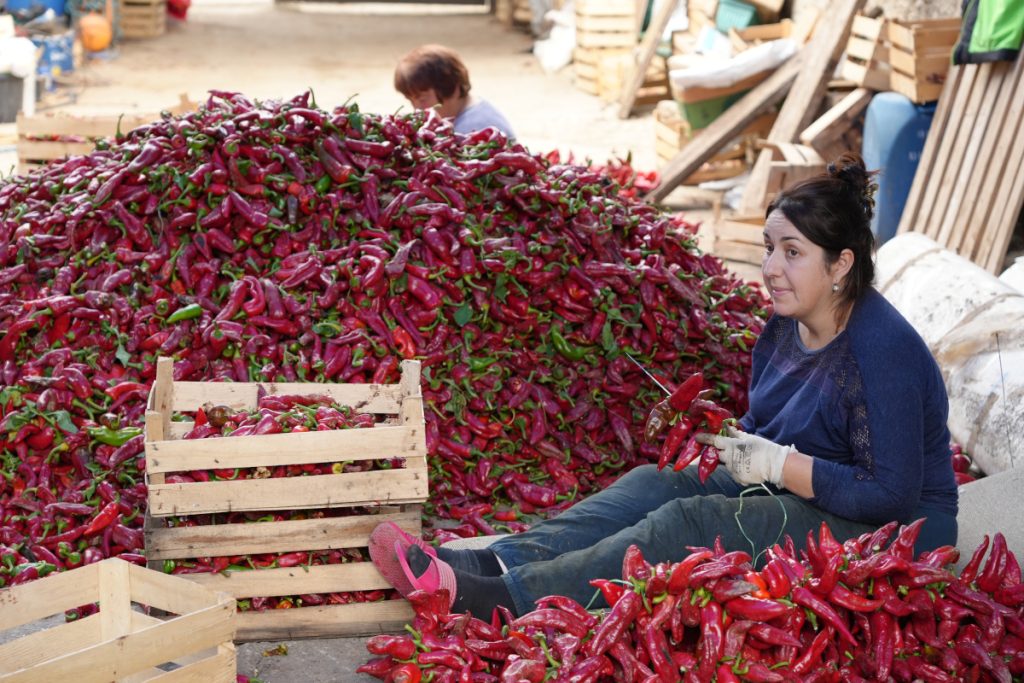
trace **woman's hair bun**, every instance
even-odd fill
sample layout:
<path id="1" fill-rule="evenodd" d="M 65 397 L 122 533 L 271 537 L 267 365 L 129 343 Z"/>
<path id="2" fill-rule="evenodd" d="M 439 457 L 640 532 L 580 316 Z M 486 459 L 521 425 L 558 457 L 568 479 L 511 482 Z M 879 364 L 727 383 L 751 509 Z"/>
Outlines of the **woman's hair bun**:
<path id="1" fill-rule="evenodd" d="M 828 175 L 843 182 L 851 194 L 857 198 L 857 202 L 862 208 L 869 223 L 874 215 L 875 195 L 879 185 L 873 180 L 877 172 L 868 172 L 862 158 L 858 154 L 846 153 L 827 165 Z"/>

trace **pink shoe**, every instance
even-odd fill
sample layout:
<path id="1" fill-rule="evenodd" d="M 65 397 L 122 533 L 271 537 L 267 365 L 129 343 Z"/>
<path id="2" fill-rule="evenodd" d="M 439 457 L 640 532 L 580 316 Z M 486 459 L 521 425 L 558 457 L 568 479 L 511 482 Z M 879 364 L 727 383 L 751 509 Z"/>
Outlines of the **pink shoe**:
<path id="1" fill-rule="evenodd" d="M 395 555 L 404 575 L 404 579 L 411 588 L 408 594 L 396 586 L 404 597 L 408 597 L 409 593 L 421 590 L 427 593 L 436 593 L 442 589 L 446 590 L 449 597 L 448 609 L 451 610 L 456 594 L 456 580 L 453 569 L 445 562 L 434 555 L 427 569 L 421 576 L 416 577 L 410 567 L 406 558 L 405 553 L 397 541 L 395 547 Z"/>
<path id="2" fill-rule="evenodd" d="M 385 522 L 377 526 L 370 535 L 369 542 L 369 553 L 373 563 L 384 578 L 404 596 L 413 590 L 396 558 L 396 554 L 404 560 L 405 553 L 411 545 L 417 545 L 432 557 L 436 556 L 436 550 L 421 539 L 414 537 L 403 530 L 395 522 Z M 401 549 L 396 552 L 396 547 Z"/>

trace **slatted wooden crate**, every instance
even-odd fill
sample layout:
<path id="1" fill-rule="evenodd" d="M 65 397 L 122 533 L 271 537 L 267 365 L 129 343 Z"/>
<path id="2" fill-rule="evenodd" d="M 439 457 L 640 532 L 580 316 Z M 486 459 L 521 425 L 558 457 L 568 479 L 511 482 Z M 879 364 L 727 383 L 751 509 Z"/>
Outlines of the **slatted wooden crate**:
<path id="1" fill-rule="evenodd" d="M 420 505 L 429 493 L 419 362 L 404 361 L 399 385 L 286 383 L 262 385 L 267 394 L 323 394 L 357 411 L 387 416 L 386 421 L 372 428 L 191 440 L 181 440 L 193 423 L 170 420 L 172 413 L 191 412 L 207 403 L 239 409 L 256 407 L 260 384 L 171 381 L 171 361 L 160 359 L 146 416 L 146 462 L 149 505 L 146 536 L 147 559 L 155 566 L 166 560 L 366 547 L 370 533 L 379 522 L 393 521 L 411 534 L 420 534 Z M 281 610 L 239 612 L 237 639 L 246 640 L 357 635 L 399 629 L 413 616 L 404 599 L 379 602 L 310 606 Z M 336 564 L 260 569 L 212 574 L 188 574 L 188 578 L 237 598 L 270 597 L 386 589 L 390 587 L 369 561 Z M 404 466 L 389 469 L 310 476 L 179 483 L 166 483 L 169 473 L 224 468 L 251 468 L 396 458 L 404 458 Z M 265 522 L 166 527 L 162 518 L 234 512 L 310 511 L 354 507 L 352 515 Z"/>
<path id="2" fill-rule="evenodd" d="M 204 588 L 182 578 L 169 576 L 115 558 L 45 577 L 34 582 L 0 590 L 0 631 L 30 626 L 71 609 L 99 602 L 99 611 L 85 618 L 45 628 L 52 620 L 41 623 L 42 628 L 0 645 L 0 680 L 4 683 L 31 683 L 67 681 L 78 683 L 105 683 L 112 680 L 140 683 L 144 681 L 211 683 L 232 683 L 236 677 L 236 654 L 233 642 L 236 620 L 235 601 L 227 595 Z M 158 618 L 137 607 L 150 607 L 169 615 Z"/>
<path id="3" fill-rule="evenodd" d="M 880 18 L 872 18 L 862 15 L 856 15 L 852 23 L 851 31 L 846 48 L 846 56 L 841 66 L 840 76 L 860 86 L 876 90 L 889 90 L 889 75 L 888 52 L 885 20 Z"/>
<path id="4" fill-rule="evenodd" d="M 607 60 L 620 58 L 628 54 L 629 50 L 622 48 L 613 49 L 597 48 L 585 48 L 577 47 L 573 53 L 573 62 L 574 82 L 577 88 L 585 92 L 596 96 L 600 94 L 600 81 L 603 65 Z"/>
<path id="5" fill-rule="evenodd" d="M 577 47 L 589 49 L 612 49 L 632 48 L 636 46 L 639 34 L 639 19 L 636 0 L 577 0 L 575 7 Z"/>
<path id="6" fill-rule="evenodd" d="M 893 20 L 888 23 L 890 78 L 889 88 L 906 96 L 914 102 L 921 103 L 938 99 L 950 67 L 951 53 L 959 35 L 961 22 L 958 17 L 932 20 L 908 21 Z"/>
<path id="7" fill-rule="evenodd" d="M 598 96 L 609 102 L 618 100 L 630 76 L 634 58 L 631 52 L 602 58 L 598 74 Z M 652 59 L 643 84 L 637 93 L 636 100 L 637 105 L 653 104 L 670 97 L 669 86 L 665 61 L 661 59 Z"/>
<path id="8" fill-rule="evenodd" d="M 714 246 L 712 251 L 715 255 L 724 260 L 758 266 L 762 263 L 764 252 L 764 243 L 763 232 L 764 220 L 763 216 L 750 215 L 746 216 L 741 215 L 727 218 L 721 218 L 714 223 Z"/>
<path id="9" fill-rule="evenodd" d="M 166 29 L 166 17 L 167 11 L 166 0 L 119 0 L 118 24 L 122 38 L 150 38 L 162 35 Z"/>

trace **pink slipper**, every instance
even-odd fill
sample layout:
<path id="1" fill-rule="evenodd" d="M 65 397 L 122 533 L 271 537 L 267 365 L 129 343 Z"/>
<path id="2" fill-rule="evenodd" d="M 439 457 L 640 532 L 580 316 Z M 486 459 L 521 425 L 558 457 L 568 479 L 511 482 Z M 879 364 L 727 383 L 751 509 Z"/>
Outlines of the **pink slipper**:
<path id="1" fill-rule="evenodd" d="M 456 594 L 456 580 L 453 569 L 445 562 L 434 556 L 425 572 L 419 577 L 415 576 L 409 565 L 404 552 L 397 541 L 395 547 L 396 558 L 404 574 L 404 579 L 412 589 L 408 593 L 402 592 L 401 588 L 396 587 L 405 598 L 413 591 L 421 590 L 427 593 L 435 593 L 442 589 L 446 590 L 449 597 L 449 612 L 453 604 Z"/>
<path id="2" fill-rule="evenodd" d="M 430 556 L 436 556 L 436 550 L 421 539 L 414 537 L 403 530 L 395 522 L 385 522 L 377 526 L 370 535 L 369 542 L 369 553 L 373 563 L 384 578 L 401 593 L 405 595 L 413 590 L 396 558 L 396 546 L 401 548 L 397 555 L 403 558 L 409 547 L 413 545 L 419 546 Z"/>

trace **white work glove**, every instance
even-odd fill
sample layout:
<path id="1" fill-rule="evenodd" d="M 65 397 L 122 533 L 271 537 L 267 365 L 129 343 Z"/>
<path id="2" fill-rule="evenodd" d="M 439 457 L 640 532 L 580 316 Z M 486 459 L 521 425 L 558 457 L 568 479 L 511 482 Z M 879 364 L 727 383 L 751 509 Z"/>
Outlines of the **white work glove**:
<path id="1" fill-rule="evenodd" d="M 789 453 L 796 450 L 794 446 L 783 446 L 761 437 L 736 430 L 729 426 L 726 435 L 698 434 L 697 438 L 699 442 L 720 449 L 719 458 L 736 482 L 745 485 L 755 485 L 767 482 L 782 487 L 783 467 Z"/>

